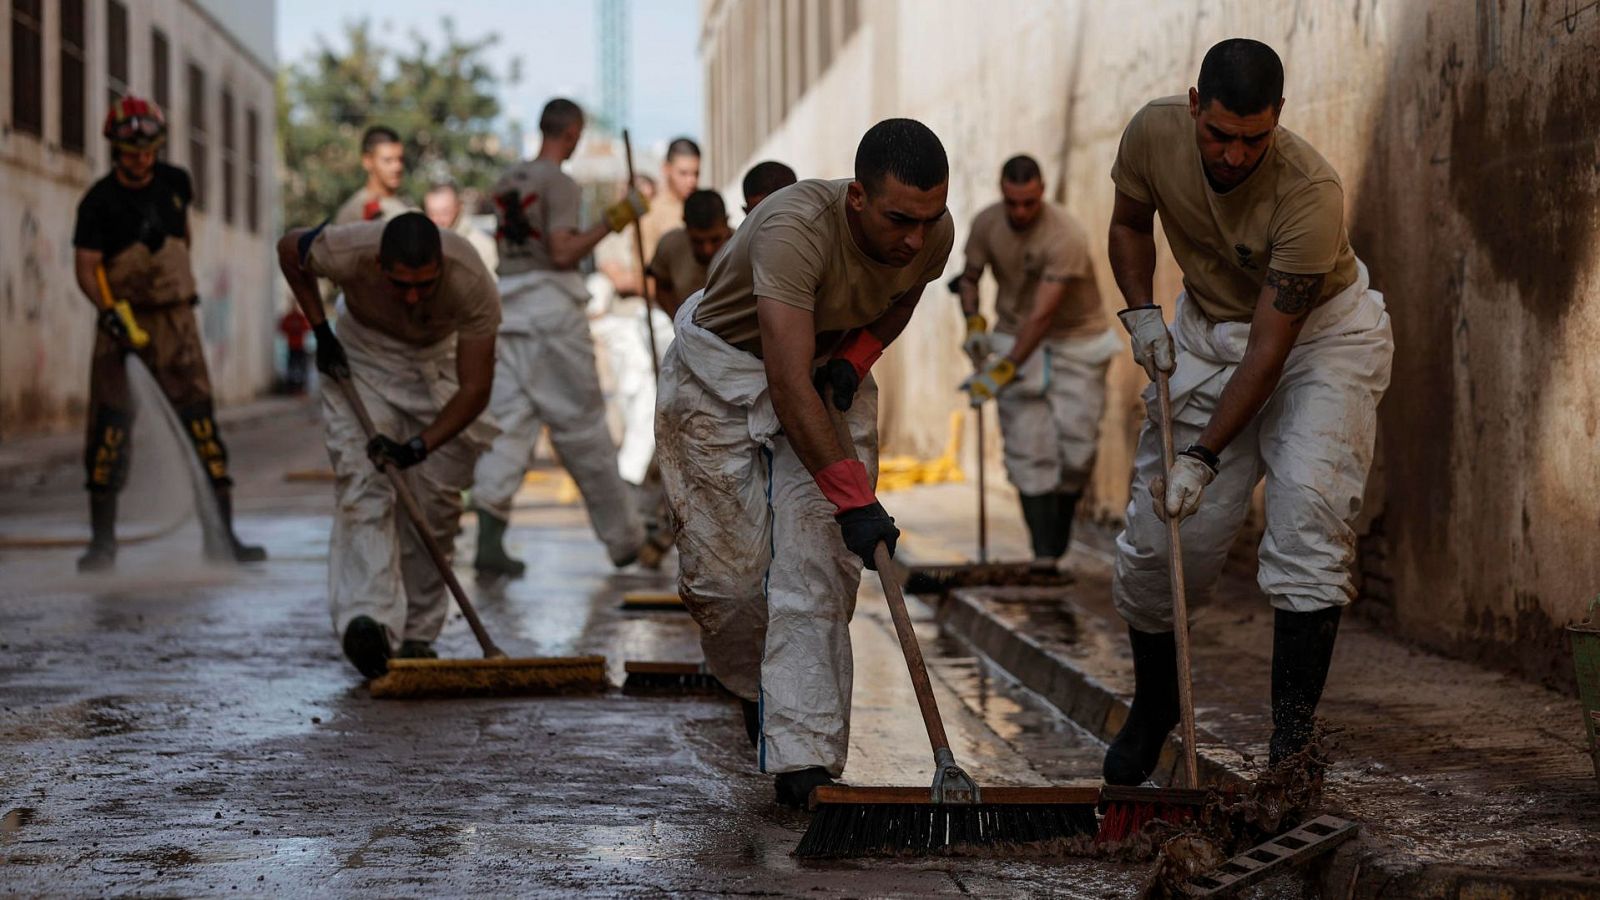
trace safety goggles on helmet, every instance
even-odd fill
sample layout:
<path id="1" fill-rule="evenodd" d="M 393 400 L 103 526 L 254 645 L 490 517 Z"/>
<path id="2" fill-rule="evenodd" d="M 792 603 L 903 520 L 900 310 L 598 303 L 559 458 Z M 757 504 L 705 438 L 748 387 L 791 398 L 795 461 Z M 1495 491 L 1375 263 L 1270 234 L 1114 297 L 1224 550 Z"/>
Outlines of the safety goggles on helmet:
<path id="1" fill-rule="evenodd" d="M 140 150 L 158 148 L 164 141 L 166 134 L 166 126 L 163 114 L 156 104 L 138 97 L 128 96 L 116 100 L 108 112 L 102 134 L 120 149 Z"/>

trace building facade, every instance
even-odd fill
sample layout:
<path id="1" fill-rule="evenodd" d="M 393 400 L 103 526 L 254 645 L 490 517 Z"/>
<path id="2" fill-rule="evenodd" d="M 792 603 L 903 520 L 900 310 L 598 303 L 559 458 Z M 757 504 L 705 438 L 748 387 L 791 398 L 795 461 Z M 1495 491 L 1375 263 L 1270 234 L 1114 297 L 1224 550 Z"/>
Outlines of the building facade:
<path id="1" fill-rule="evenodd" d="M 0 46 L 8 49 L 9 63 L 0 67 L 0 391 L 0 437 L 79 426 L 86 403 L 89 359 L 94 337 L 94 311 L 75 283 L 71 240 L 77 204 L 91 183 L 110 171 L 109 147 L 99 133 L 111 99 L 129 92 L 157 100 L 165 112 L 170 131 L 163 158 L 190 171 L 196 188 L 191 223 L 203 338 L 219 403 L 250 399 L 269 387 L 273 375 L 275 263 L 272 249 L 279 222 L 275 122 L 275 3 L 217 0 L 6 0 L 0 23 Z"/>
<path id="2" fill-rule="evenodd" d="M 998 166 L 1012 153 L 1031 152 L 1044 165 L 1051 193 L 1088 225 L 1107 307 L 1120 305 L 1103 251 L 1114 191 L 1108 175 L 1122 128 L 1141 103 L 1188 89 L 1207 47 L 1225 37 L 1252 36 L 1275 46 L 1288 68 L 1283 125 L 1307 137 L 1343 175 L 1351 241 L 1387 298 L 1397 341 L 1393 383 L 1380 412 L 1379 461 L 1369 486 L 1363 547 L 1364 610 L 1423 643 L 1559 684 L 1573 679 L 1562 626 L 1581 617 L 1600 586 L 1600 555 L 1591 550 L 1600 509 L 1600 358 L 1592 351 L 1600 326 L 1600 26 L 1600 7 L 1586 3 L 1308 0 L 1291 4 L 1154 0 L 1134 7 L 1083 0 L 871 0 L 705 0 L 701 48 L 707 88 L 708 157 L 715 182 L 731 188 L 752 161 L 785 159 L 803 176 L 848 176 L 856 140 L 874 121 L 897 114 L 922 119 L 942 137 L 953 164 L 950 201 L 960 247 L 975 211 L 996 198 Z M 885 440 L 899 450 L 931 454 L 940 445 L 966 364 L 959 351 L 961 318 L 943 288 L 932 285 L 907 333 L 881 364 Z M 1093 490 L 1096 513 L 1115 518 L 1125 503 L 1142 376 L 1127 357 L 1117 360 Z M 1163 248 L 1156 291 L 1168 303 L 1179 291 L 1178 272 Z"/>

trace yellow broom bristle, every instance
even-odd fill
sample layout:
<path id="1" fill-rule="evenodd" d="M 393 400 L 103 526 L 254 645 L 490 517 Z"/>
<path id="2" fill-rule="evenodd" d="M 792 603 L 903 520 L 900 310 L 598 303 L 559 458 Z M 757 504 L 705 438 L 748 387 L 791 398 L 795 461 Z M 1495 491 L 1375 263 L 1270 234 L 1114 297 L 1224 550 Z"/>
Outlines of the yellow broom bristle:
<path id="1" fill-rule="evenodd" d="M 391 699 L 574 693 L 608 690 L 604 656 L 578 657 L 469 659 L 394 659 L 389 662 L 388 674 L 369 682 L 372 697 Z"/>

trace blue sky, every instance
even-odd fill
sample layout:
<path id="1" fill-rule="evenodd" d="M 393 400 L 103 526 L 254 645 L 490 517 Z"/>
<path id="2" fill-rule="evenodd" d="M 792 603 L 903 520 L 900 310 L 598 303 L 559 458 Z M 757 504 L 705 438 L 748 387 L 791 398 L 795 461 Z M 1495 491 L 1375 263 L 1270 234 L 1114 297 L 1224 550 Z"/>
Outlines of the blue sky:
<path id="1" fill-rule="evenodd" d="M 565 95 L 581 101 L 598 98 L 597 3 L 590 0 L 381 0 L 278 0 L 277 50 L 281 64 L 298 61 L 317 47 L 319 36 L 339 45 L 344 23 L 368 17 L 384 37 L 402 41 L 413 28 L 425 35 L 438 33 L 441 16 L 449 15 L 462 38 L 475 38 L 492 32 L 501 36 L 489 59 L 503 73 L 513 57 L 521 57 L 522 80 L 501 97 L 508 116 L 520 119 L 526 131 L 533 132 L 539 109 L 550 96 Z M 632 128 L 637 146 L 655 146 L 681 134 L 702 137 L 702 84 L 697 52 L 700 0 L 631 0 L 628 6 L 632 19 Z"/>

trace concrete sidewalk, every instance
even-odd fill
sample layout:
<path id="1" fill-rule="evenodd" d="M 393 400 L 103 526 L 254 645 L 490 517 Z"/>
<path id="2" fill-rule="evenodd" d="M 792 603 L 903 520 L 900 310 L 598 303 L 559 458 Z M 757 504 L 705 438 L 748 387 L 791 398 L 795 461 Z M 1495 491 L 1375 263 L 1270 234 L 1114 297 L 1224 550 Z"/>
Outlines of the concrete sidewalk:
<path id="1" fill-rule="evenodd" d="M 1320 715 L 1338 734 L 1326 792 L 1327 810 L 1361 821 L 1364 837 L 1323 874 L 1339 897 L 1559 897 L 1600 895 L 1600 811 L 1577 698 L 1411 647 L 1352 614 L 1343 625 Z M 1108 740 L 1120 726 L 1132 697 L 1132 675 L 1124 626 L 1110 605 L 1111 532 L 1082 525 L 1068 562 L 1079 580 L 1065 589 L 986 589 L 955 592 L 939 604 L 945 630 L 963 639 L 1094 734 Z M 1235 565 L 1226 573 L 1213 598 L 1194 604 L 1195 687 L 1202 773 L 1213 782 L 1248 777 L 1265 762 L 1270 725 L 1269 682 L 1273 613 L 1255 584 L 1253 566 Z M 884 498 L 907 532 L 906 553 L 919 561 L 946 562 L 969 558 L 973 497 L 968 486 L 943 486 Z M 991 558 L 1024 558 L 1026 543 L 1013 500 L 991 496 Z M 1170 779 L 1176 751 L 1170 742 L 1158 779 Z"/>

